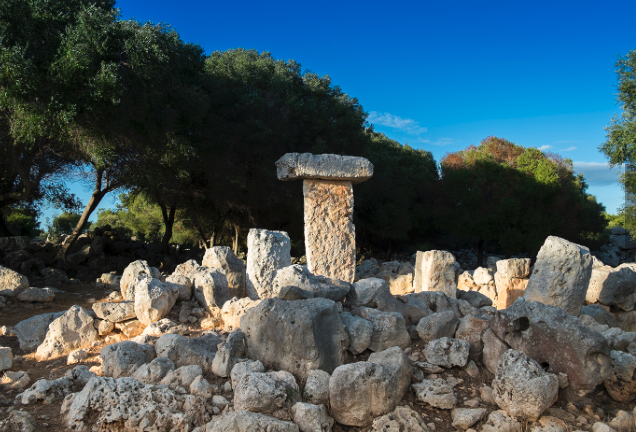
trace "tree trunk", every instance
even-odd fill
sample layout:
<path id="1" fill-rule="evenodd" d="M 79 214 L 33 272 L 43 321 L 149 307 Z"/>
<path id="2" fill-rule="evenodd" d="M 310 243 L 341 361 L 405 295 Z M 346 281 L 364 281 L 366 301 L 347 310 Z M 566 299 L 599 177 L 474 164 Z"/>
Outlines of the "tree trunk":
<path id="1" fill-rule="evenodd" d="M 477 267 L 481 267 L 483 266 L 484 252 L 484 241 L 483 239 L 479 239 L 477 246 Z"/>
<path id="2" fill-rule="evenodd" d="M 107 193 L 114 190 L 119 186 L 115 185 L 107 185 L 102 190 L 103 170 L 98 170 L 93 193 L 80 218 L 72 233 L 67 237 L 57 255 L 57 260 L 66 263 L 66 256 L 68 251 L 74 244 L 80 235 L 81 232 L 84 228 L 89 218 Z"/>
<path id="3" fill-rule="evenodd" d="M 240 225 L 235 223 L 233 224 L 234 228 L 233 246 L 233 250 L 236 255 L 238 255 L 239 240 L 240 234 Z"/>
<path id="4" fill-rule="evenodd" d="M 164 235 L 162 239 L 162 251 L 165 255 L 169 253 L 169 242 L 172 236 L 176 210 L 176 205 L 171 206 L 169 210 L 167 209 L 165 204 L 160 204 L 165 230 Z"/>

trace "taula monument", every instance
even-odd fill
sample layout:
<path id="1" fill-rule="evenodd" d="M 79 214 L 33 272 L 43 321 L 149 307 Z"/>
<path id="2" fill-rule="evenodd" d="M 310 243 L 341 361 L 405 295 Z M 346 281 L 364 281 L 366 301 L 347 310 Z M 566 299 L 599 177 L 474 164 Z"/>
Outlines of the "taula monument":
<path id="1" fill-rule="evenodd" d="M 304 207 L 304 225 L 307 265 L 310 272 L 314 274 L 342 280 L 350 283 L 354 283 L 356 257 L 355 238 L 355 227 L 353 223 L 353 208 L 354 204 L 352 184 L 362 182 L 372 177 L 374 166 L 367 158 L 328 154 L 318 155 L 307 153 L 287 153 L 276 162 L 278 179 L 285 181 L 303 179 Z"/>

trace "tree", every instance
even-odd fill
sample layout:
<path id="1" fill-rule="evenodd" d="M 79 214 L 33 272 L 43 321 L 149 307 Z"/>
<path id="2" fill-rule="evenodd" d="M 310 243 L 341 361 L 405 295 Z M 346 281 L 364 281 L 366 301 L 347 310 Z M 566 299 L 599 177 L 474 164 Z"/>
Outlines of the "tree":
<path id="1" fill-rule="evenodd" d="M 69 235 L 73 232 L 74 228 L 81 217 L 81 214 L 73 212 L 64 212 L 54 216 L 52 222 L 48 224 L 48 234 L 58 237 L 61 235 Z M 90 227 L 90 222 L 85 230 L 84 231 Z M 48 223 L 48 217 L 47 220 Z"/>
<path id="2" fill-rule="evenodd" d="M 472 146 L 462 151 L 445 155 L 441 162 L 442 190 L 439 206 L 442 210 L 439 214 L 438 224 L 445 230 L 462 239 L 477 242 L 479 266 L 482 262 L 485 241 L 494 241 L 508 255 L 520 252 L 536 253 L 548 235 L 556 235 L 578 243 L 593 233 L 601 233 L 605 227 L 604 207 L 586 193 L 587 186 L 582 175 L 574 173 L 571 161 L 552 154 L 545 154 L 535 148 L 524 148 L 504 139 L 488 136 L 478 147 Z"/>
<path id="3" fill-rule="evenodd" d="M 636 164 L 636 50 L 632 50 L 624 57 L 620 57 L 616 63 L 618 79 L 618 93 L 617 98 L 622 110 L 621 115 L 613 118 L 610 124 L 606 129 L 607 133 L 606 140 L 598 149 L 608 158 L 611 167 L 625 163 L 626 169 L 620 180 L 626 193 L 627 201 L 622 211 L 626 217 L 625 227 L 634 233 L 636 229 L 636 220 L 634 216 L 636 212 L 636 172 L 635 168 Z"/>

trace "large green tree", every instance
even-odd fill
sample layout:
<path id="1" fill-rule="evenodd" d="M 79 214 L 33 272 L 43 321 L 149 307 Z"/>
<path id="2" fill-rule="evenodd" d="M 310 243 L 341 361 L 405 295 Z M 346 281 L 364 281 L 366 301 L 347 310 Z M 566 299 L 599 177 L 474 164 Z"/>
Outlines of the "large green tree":
<path id="1" fill-rule="evenodd" d="M 620 57 L 616 64 L 618 80 L 618 102 L 622 109 L 621 115 L 613 118 L 610 124 L 606 129 L 607 133 L 606 140 L 598 149 L 607 156 L 610 166 L 625 164 L 626 168 L 620 180 L 625 190 L 627 199 L 623 211 L 625 218 L 625 227 L 632 231 L 636 230 L 636 92 L 636 50 L 632 50 L 624 57 Z"/>

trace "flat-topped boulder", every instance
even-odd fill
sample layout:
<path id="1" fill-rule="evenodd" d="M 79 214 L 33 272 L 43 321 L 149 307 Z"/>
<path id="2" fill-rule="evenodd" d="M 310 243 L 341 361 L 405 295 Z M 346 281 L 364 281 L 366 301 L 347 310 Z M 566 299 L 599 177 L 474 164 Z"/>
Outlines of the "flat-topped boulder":
<path id="1" fill-rule="evenodd" d="M 353 183 L 359 183 L 367 180 L 373 176 L 373 165 L 367 158 L 348 156 L 343 156 L 331 154 L 314 155 L 310 153 L 287 153 L 276 162 L 278 179 L 285 181 L 300 179 L 317 179 L 343 181 L 349 181 Z"/>

